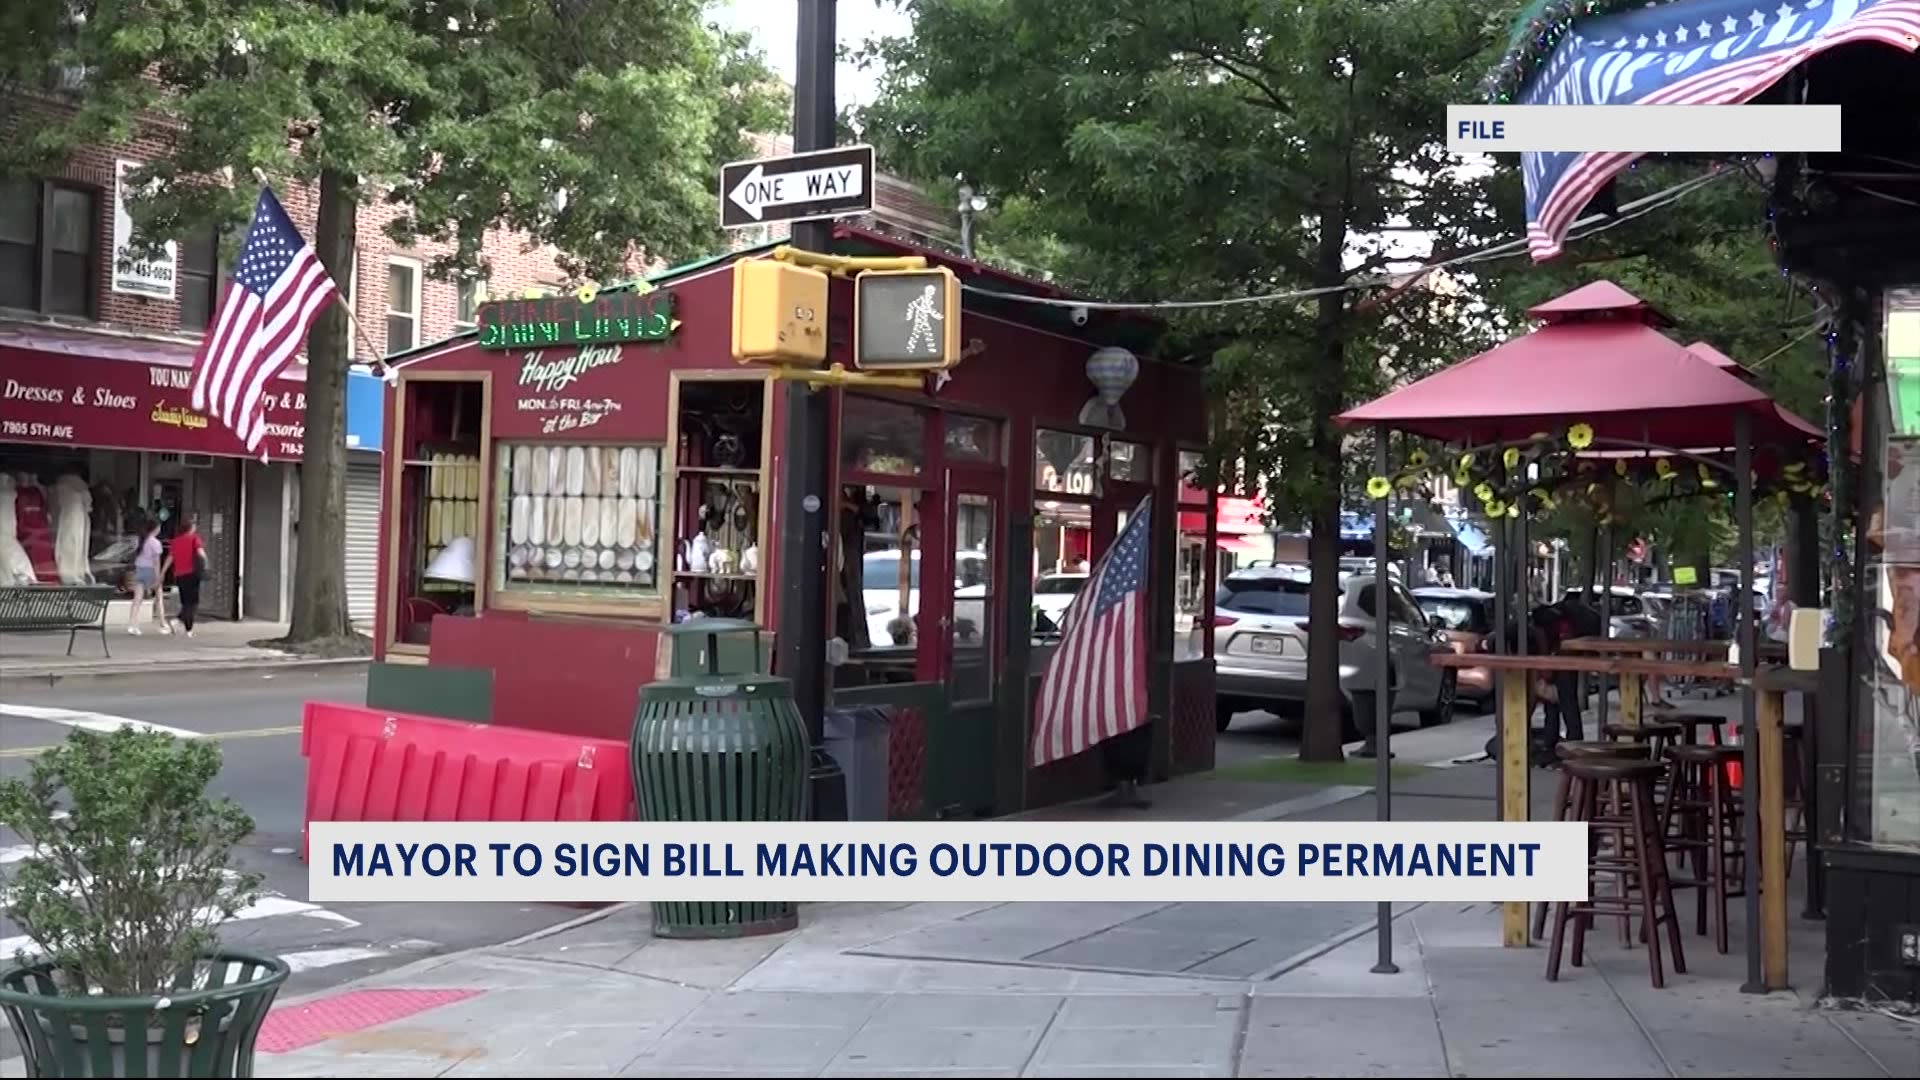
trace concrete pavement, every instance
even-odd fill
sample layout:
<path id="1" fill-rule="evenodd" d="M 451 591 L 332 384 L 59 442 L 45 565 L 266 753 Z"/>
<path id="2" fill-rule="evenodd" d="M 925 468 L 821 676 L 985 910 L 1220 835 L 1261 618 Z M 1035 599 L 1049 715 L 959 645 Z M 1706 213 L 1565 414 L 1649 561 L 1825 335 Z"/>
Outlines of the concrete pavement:
<path id="1" fill-rule="evenodd" d="M 74 641 L 72 655 L 67 655 L 67 633 L 9 633 L 0 638 L 0 701 L 14 687 L 36 683 L 43 685 L 104 678 L 152 678 L 176 673 L 196 677 L 214 672 L 225 673 L 333 667 L 347 669 L 366 664 L 367 656 L 332 658 L 307 656 L 275 649 L 254 647 L 250 642 L 281 637 L 288 631 L 286 623 L 206 621 L 199 624 L 190 640 L 175 623 L 173 634 L 162 634 L 150 619 L 143 622 L 143 632 L 136 636 L 128 633 L 125 601 L 111 606 L 105 650 L 97 633 L 82 632 Z"/>
<path id="2" fill-rule="evenodd" d="M 104 729 L 125 724 L 148 725 L 219 742 L 224 764 L 212 790 L 237 801 L 255 820 L 256 832 L 235 854 L 234 869 L 262 874 L 266 891 L 260 902 L 222 927 L 222 939 L 231 946 L 282 955 L 297 967 L 286 993 L 309 992 L 438 953 L 505 941 L 577 916 L 579 909 L 550 905 L 313 904 L 307 901 L 307 867 L 297 858 L 303 821 L 306 765 L 298 750 L 301 707 L 306 700 L 364 701 L 364 674 L 359 671 L 272 668 L 256 672 L 204 674 L 197 678 L 130 678 L 50 688 L 0 679 L 0 775 L 22 775 L 39 752 L 62 741 L 76 727 Z M 19 837 L 0 826 L 0 877 L 26 852 Z M 0 918 L 0 962 L 11 962 L 20 929 Z M 7 1036 L 0 1028 L 0 1058 L 8 1057 Z"/>

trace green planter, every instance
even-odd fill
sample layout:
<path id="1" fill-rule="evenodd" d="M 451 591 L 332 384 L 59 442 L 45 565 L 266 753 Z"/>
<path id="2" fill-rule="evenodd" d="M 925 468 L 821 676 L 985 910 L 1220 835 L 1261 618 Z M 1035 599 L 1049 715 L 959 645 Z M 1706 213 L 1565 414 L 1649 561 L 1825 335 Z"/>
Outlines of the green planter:
<path id="1" fill-rule="evenodd" d="M 665 632 L 706 638 L 701 648 L 674 642 L 675 677 L 644 686 L 629 747 L 640 819 L 649 822 L 768 822 L 805 820 L 810 740 L 787 679 L 759 673 L 763 652 L 758 645 L 759 628 L 750 623 L 713 619 L 681 623 Z M 789 901 L 661 902 L 653 904 L 653 932 L 660 937 L 721 938 L 781 932 L 797 927 L 797 906 Z M 723 647 L 722 634 L 753 634 L 752 646 Z M 700 665 L 698 674 L 683 674 L 682 658 Z"/>
<path id="2" fill-rule="evenodd" d="M 0 976 L 0 1007 L 24 1053 L 26 1076 L 46 1078 L 253 1077 L 256 1039 L 262 1024 L 291 968 L 282 960 L 225 949 L 199 961 L 178 983 L 191 988 L 163 997 L 111 998 L 60 994 L 55 970 L 46 964 L 12 969 Z"/>

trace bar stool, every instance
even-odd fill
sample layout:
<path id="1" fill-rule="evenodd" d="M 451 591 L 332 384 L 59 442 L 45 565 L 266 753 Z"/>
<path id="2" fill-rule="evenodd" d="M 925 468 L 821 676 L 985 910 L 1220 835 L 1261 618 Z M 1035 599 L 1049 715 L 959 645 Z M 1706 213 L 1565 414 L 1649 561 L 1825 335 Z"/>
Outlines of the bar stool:
<path id="1" fill-rule="evenodd" d="M 1645 743 L 1594 741 L 1564 741 L 1556 744 L 1555 749 L 1561 761 L 1607 758 L 1627 760 L 1651 760 L 1651 747 Z M 1571 793 L 1572 775 L 1563 767 L 1559 773 L 1554 799 L 1551 821 L 1566 821 L 1571 807 Z M 1545 937 L 1551 904 L 1542 902 L 1536 911 L 1533 922 L 1532 937 L 1538 939 Z M 1608 819 L 1630 812 L 1613 798 L 1615 791 L 1611 787 L 1606 791 L 1602 812 Z"/>
<path id="2" fill-rule="evenodd" d="M 1723 726 L 1733 722 L 1731 718 L 1708 712 L 1677 711 L 1661 714 L 1661 722 L 1681 725 L 1685 729 L 1680 742 L 1689 745 L 1699 745 L 1704 741 L 1699 738 L 1699 728 L 1708 728 L 1711 745 L 1724 745 Z"/>
<path id="3" fill-rule="evenodd" d="M 1741 760 L 1740 746 L 1681 745 L 1668 748 L 1667 800 L 1661 819 L 1661 835 L 1668 851 L 1691 855 L 1692 876 L 1672 879 L 1672 887 L 1696 889 L 1696 933 L 1708 933 L 1710 905 L 1716 914 L 1712 922 L 1716 950 L 1725 955 L 1729 949 L 1727 899 L 1744 895 L 1744 844 L 1739 801 L 1729 781 L 1729 764 Z"/>
<path id="4" fill-rule="evenodd" d="M 1805 727 L 1802 723 L 1783 725 L 1783 765 L 1784 803 L 1788 818 L 1786 833 L 1786 873 L 1790 879 L 1796 846 L 1807 841 L 1808 833 L 1805 796 L 1806 759 Z"/>
<path id="5" fill-rule="evenodd" d="M 1608 740 L 1619 741 L 1639 741 L 1650 745 L 1652 757 L 1657 760 L 1663 759 L 1667 748 L 1679 741 L 1684 733 L 1683 726 L 1664 719 L 1659 720 L 1645 719 L 1637 725 L 1616 721 L 1603 724 L 1602 731 Z"/>
<path id="6" fill-rule="evenodd" d="M 1564 771 L 1571 775 L 1570 811 L 1573 820 L 1588 822 L 1595 840 L 1589 858 L 1590 900 L 1556 903 L 1549 947 L 1547 980 L 1558 980 L 1568 926 L 1572 922 L 1572 964 L 1583 966 L 1585 935 L 1596 915 L 1643 920 L 1652 986 L 1664 987 L 1660 925 L 1664 923 L 1674 972 L 1685 973 L 1685 958 L 1667 874 L 1666 855 L 1653 800 L 1652 783 L 1664 770 L 1658 761 L 1606 757 L 1577 757 L 1566 760 Z M 1627 817 L 1608 817 L 1601 812 L 1601 791 L 1612 787 L 1617 801 L 1627 809 Z M 1597 886 L 1602 877 L 1618 881 L 1618 895 L 1605 896 Z"/>

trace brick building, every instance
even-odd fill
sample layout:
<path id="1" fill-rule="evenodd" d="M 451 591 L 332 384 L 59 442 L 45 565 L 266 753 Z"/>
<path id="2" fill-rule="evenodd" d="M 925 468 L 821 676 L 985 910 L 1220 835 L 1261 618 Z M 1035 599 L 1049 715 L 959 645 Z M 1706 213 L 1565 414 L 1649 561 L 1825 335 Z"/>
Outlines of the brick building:
<path id="1" fill-rule="evenodd" d="M 188 372 L 195 347 L 214 315 L 226 278 L 214 232 L 177 238 L 167 256 L 135 263 L 122 261 L 130 230 L 120 197 L 121 174 L 167 152 L 168 130 L 156 122 L 120 145 L 87 148 L 44 176 L 0 178 L 0 504 L 0 583 L 124 581 L 140 519 L 160 517 L 163 537 L 189 512 L 197 515 L 211 555 L 203 611 L 212 617 L 286 619 L 299 522 L 297 469 L 304 435 L 304 372 L 296 365 L 270 398 L 267 461 L 248 455 L 236 439 L 190 408 Z M 360 211 L 354 267 L 345 282 L 359 328 L 349 386 L 347 576 L 355 619 L 371 618 L 377 531 L 381 385 L 364 367 L 367 361 L 469 328 L 482 293 L 561 287 L 566 280 L 552 251 L 505 232 L 490 237 L 483 251 L 485 274 L 453 282 L 429 277 L 429 268 L 450 247 L 427 241 L 399 248 L 384 234 L 396 208 L 372 199 Z M 303 235 L 311 237 L 317 205 L 313 192 L 290 187 L 276 192 Z"/>

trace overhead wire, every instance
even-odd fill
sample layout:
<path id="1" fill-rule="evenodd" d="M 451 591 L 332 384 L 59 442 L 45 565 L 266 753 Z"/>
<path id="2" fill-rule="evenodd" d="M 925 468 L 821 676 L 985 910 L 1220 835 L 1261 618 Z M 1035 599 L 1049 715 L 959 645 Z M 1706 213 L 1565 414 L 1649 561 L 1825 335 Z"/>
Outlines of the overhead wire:
<path id="1" fill-rule="evenodd" d="M 1202 300 L 1104 301 L 1035 296 L 963 284 L 964 291 L 991 298 L 1043 306 L 1108 311 L 1137 310 L 1190 310 L 1267 303 L 1280 303 L 1312 299 L 1323 295 L 1394 285 L 1444 269 L 1521 255 L 1529 240 L 1524 235 L 1398 273 L 1372 275 L 1335 285 Z M 1615 213 L 1596 213 L 1578 220 L 1569 229 L 1567 242 L 1588 238 L 1650 213 L 1737 171 L 1720 167 L 1621 206 Z"/>

